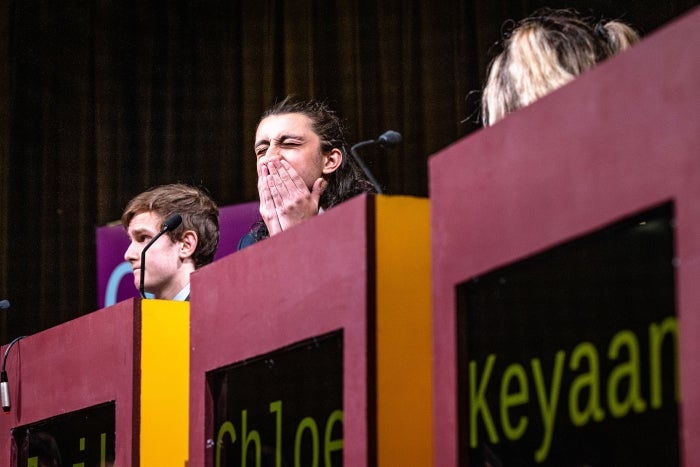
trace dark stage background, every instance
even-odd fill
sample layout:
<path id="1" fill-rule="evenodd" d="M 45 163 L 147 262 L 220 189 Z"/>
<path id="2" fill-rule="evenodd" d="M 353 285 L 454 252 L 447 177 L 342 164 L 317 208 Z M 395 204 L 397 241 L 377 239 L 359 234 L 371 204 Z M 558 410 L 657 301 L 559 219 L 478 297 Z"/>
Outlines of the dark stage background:
<path id="1" fill-rule="evenodd" d="M 402 132 L 405 142 L 393 151 L 363 150 L 365 159 L 388 193 L 427 196 L 427 158 L 477 128 L 478 91 L 506 20 L 521 18 L 541 6 L 572 7 L 598 17 L 621 18 L 637 26 L 644 35 L 698 4 L 698 0 L 610 0 L 572 1 L 496 0 L 366 1 L 322 0 L 158 1 L 0 0 L 0 299 L 7 298 L 13 305 L 0 316 L 2 344 L 19 335 L 33 333 L 97 309 L 94 228 L 118 219 L 125 204 L 133 196 L 151 186 L 178 181 L 204 186 L 221 206 L 257 199 L 252 141 L 258 117 L 265 107 L 289 94 L 326 100 L 346 119 L 349 143 L 375 138 L 388 128 Z"/>

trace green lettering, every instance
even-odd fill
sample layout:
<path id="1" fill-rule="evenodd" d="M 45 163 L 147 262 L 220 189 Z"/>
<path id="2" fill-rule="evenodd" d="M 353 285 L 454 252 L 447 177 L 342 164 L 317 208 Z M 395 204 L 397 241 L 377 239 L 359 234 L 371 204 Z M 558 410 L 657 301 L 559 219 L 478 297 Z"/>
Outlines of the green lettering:
<path id="1" fill-rule="evenodd" d="M 269 404 L 270 413 L 276 413 L 275 434 L 276 439 L 275 452 L 275 467 L 282 467 L 282 401 L 276 401 Z"/>
<path id="2" fill-rule="evenodd" d="M 248 434 L 247 427 L 247 410 L 242 410 L 242 419 L 241 423 L 243 440 L 242 439 L 241 460 L 241 465 L 252 465 L 248 459 L 248 453 L 249 443 L 253 442 L 255 449 L 255 466 L 260 467 L 261 465 L 261 441 L 259 433 L 255 430 L 253 430 Z"/>
<path id="3" fill-rule="evenodd" d="M 673 378 L 675 391 L 675 401 L 678 403 L 680 399 L 678 380 L 678 357 L 677 346 L 678 332 L 677 321 L 675 317 L 668 317 L 659 325 L 655 324 L 651 324 L 649 330 L 650 352 L 650 404 L 652 408 L 661 408 L 663 399 L 662 386 L 662 375 L 661 360 L 662 346 L 665 336 L 669 335 L 672 340 L 674 363 L 674 374 Z"/>
<path id="4" fill-rule="evenodd" d="M 312 446 L 311 450 L 312 454 L 312 460 L 311 467 L 318 467 L 319 450 L 318 447 L 318 431 L 316 423 L 312 417 L 305 417 L 300 423 L 297 429 L 295 437 L 295 448 L 294 457 L 295 467 L 301 467 L 301 440 L 304 432 L 307 428 L 311 434 Z"/>
<path id="5" fill-rule="evenodd" d="M 607 386 L 607 399 L 609 410 L 613 416 L 619 418 L 625 415 L 632 409 L 638 413 L 644 411 L 646 407 L 646 403 L 641 395 L 640 360 L 640 352 L 637 338 L 631 330 L 624 330 L 617 333 L 611 341 L 608 352 L 608 358 L 612 360 L 618 359 L 622 346 L 627 347 L 629 359 L 616 366 L 610 373 Z M 627 395 L 623 400 L 619 400 L 620 382 L 628 380 L 628 388 Z"/>
<path id="6" fill-rule="evenodd" d="M 553 434 L 555 418 L 559 395 L 561 388 L 561 382 L 565 356 L 565 351 L 558 351 L 555 355 L 555 361 L 548 401 L 545 385 L 540 362 L 538 359 L 532 359 L 531 364 L 538 397 L 544 430 L 543 440 L 541 446 L 535 453 L 535 460 L 539 463 L 543 462 L 548 456 Z"/>
<path id="7" fill-rule="evenodd" d="M 585 358 L 588 362 L 588 372 L 580 375 L 572 382 L 569 394 L 569 413 L 572 424 L 576 426 L 581 426 L 588 423 L 591 418 L 596 421 L 600 421 L 604 419 L 605 413 L 600 404 L 600 372 L 599 359 L 597 351 L 593 344 L 589 342 L 583 342 L 575 347 L 571 356 L 569 366 L 571 370 L 578 370 L 581 365 L 581 361 Z M 580 394 L 587 388 L 588 401 L 583 410 L 579 409 Z"/>
<path id="8" fill-rule="evenodd" d="M 336 423 L 343 423 L 343 414 L 342 410 L 335 410 L 330 415 L 326 423 L 324 442 L 325 449 L 324 450 L 324 455 L 325 467 L 332 467 L 331 456 L 332 452 L 343 449 L 344 445 L 343 438 L 337 439 L 331 439 L 333 428 Z"/>
<path id="9" fill-rule="evenodd" d="M 527 379 L 525 370 L 521 364 L 511 364 L 506 369 L 501 381 L 500 402 L 500 414 L 501 422 L 504 434 L 509 440 L 513 441 L 519 439 L 524 433 L 528 425 L 528 421 L 527 417 L 521 416 L 517 422 L 517 426 L 513 427 L 508 412 L 510 408 L 527 403 L 529 399 Z M 514 392 L 510 394 L 511 381 L 514 381 L 517 385 Z"/>
<path id="10" fill-rule="evenodd" d="M 218 430 L 217 437 L 215 456 L 215 467 L 221 467 L 221 451 L 223 444 L 223 439 L 224 435 L 228 434 L 231 440 L 231 444 L 234 444 L 237 438 L 234 426 L 230 421 L 225 421 Z"/>
<path id="11" fill-rule="evenodd" d="M 487 386 L 496 358 L 493 353 L 487 357 L 486 365 L 483 378 L 478 386 L 478 392 L 475 389 L 477 385 L 476 380 L 476 374 L 477 370 L 475 361 L 469 362 L 470 378 L 470 382 L 469 386 L 470 394 L 470 402 L 469 406 L 470 414 L 470 443 L 471 447 L 476 447 L 478 443 L 477 426 L 477 414 L 481 412 L 490 441 L 494 444 L 498 443 L 498 437 L 491 414 L 489 410 L 485 396 Z"/>
<path id="12" fill-rule="evenodd" d="M 106 433 L 101 433 L 100 438 L 100 467 L 105 467 L 106 463 Z"/>
<path id="13" fill-rule="evenodd" d="M 82 437 L 79 440 L 79 451 L 85 451 L 86 442 L 86 438 Z M 85 463 L 83 462 L 79 462 L 81 463 L 75 463 L 71 466 L 73 467 L 85 467 Z"/>

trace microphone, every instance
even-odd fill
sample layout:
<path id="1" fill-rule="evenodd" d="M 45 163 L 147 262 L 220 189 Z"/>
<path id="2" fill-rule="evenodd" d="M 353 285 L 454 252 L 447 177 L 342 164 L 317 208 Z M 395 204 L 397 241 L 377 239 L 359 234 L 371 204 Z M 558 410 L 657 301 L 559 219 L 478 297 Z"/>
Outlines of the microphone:
<path id="1" fill-rule="evenodd" d="M 144 287 L 145 273 L 145 262 L 146 252 L 153 244 L 156 240 L 162 236 L 165 232 L 174 230 L 181 224 L 182 218 L 180 214 L 174 214 L 165 220 L 163 227 L 159 233 L 153 237 L 149 243 L 144 248 L 141 253 L 140 283 L 139 286 L 140 293 L 142 298 L 146 298 Z"/>
<path id="2" fill-rule="evenodd" d="M 382 194 L 383 190 L 372 174 L 369 169 L 359 157 L 357 154 L 356 150 L 362 147 L 376 144 L 386 148 L 392 148 L 398 145 L 402 140 L 401 134 L 392 130 L 388 130 L 382 134 L 376 139 L 359 142 L 352 146 L 350 150 L 353 157 L 374 187 L 378 194 Z"/>
<path id="3" fill-rule="evenodd" d="M 402 140 L 401 134 L 393 130 L 389 130 L 380 135 L 378 139 L 378 143 L 383 147 L 388 148 L 392 148 L 398 145 Z"/>
<path id="4" fill-rule="evenodd" d="M 6 369 L 6 364 L 9 352 L 14 345 L 16 343 L 27 336 L 20 336 L 11 341 L 8 345 L 5 351 L 2 365 L 2 369 L 0 371 L 0 397 L 2 408 L 4 412 L 9 412 L 11 407 L 9 385 Z M 9 301 L 8 304 L 9 307 Z"/>
<path id="5" fill-rule="evenodd" d="M 4 412 L 9 412 L 11 407 L 9 384 L 6 368 L 6 364 L 9 353 L 14 344 L 27 336 L 20 336 L 11 341 L 8 345 L 5 351 L 1 369 L 0 370 L 0 402 Z M 0 309 L 8 309 L 10 306 L 10 301 L 4 299 L 0 301 Z"/>

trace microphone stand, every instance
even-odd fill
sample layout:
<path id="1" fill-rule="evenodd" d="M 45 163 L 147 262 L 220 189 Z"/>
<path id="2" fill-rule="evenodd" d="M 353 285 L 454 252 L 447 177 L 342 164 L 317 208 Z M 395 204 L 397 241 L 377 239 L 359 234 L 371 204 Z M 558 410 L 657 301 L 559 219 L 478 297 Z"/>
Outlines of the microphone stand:
<path id="1" fill-rule="evenodd" d="M 172 214 L 164 223 L 164 225 L 160 232 L 154 236 L 141 252 L 141 257 L 140 280 L 139 289 L 141 297 L 145 299 L 146 298 L 144 280 L 145 282 L 145 264 L 146 252 L 153 244 L 160 237 L 167 231 L 171 231 L 178 227 L 182 221 L 182 217 L 178 214 Z"/>
<path id="2" fill-rule="evenodd" d="M 350 148 L 351 153 L 354 159 L 376 190 L 377 194 L 382 194 L 383 192 L 380 185 L 374 177 L 369 169 L 362 160 L 357 154 L 356 150 L 362 147 L 371 145 L 378 144 L 378 140 L 368 140 L 357 143 Z"/>

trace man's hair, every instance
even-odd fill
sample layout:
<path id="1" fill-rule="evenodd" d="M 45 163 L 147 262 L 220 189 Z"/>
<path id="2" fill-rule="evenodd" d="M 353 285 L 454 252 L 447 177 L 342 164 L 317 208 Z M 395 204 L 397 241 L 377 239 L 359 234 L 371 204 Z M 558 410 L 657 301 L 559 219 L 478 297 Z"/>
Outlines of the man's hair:
<path id="1" fill-rule="evenodd" d="M 325 176 L 329 184 L 320 197 L 319 204 L 321 208 L 328 209 L 342 202 L 359 194 L 369 192 L 375 192 L 373 185 L 366 177 L 356 162 L 349 154 L 342 121 L 334 111 L 330 109 L 326 103 L 314 100 L 295 100 L 292 96 L 288 97 L 268 108 L 261 117 L 260 122 L 269 116 L 289 114 L 302 114 L 310 119 L 314 133 L 320 138 L 321 149 L 324 154 L 336 148 L 342 152 L 342 163 L 334 172 Z"/>
<path id="2" fill-rule="evenodd" d="M 629 26 L 619 21 L 598 22 L 582 17 L 573 10 L 540 9 L 530 16 L 520 21 L 503 41 L 503 51 L 492 60 L 482 98 L 482 120 L 485 126 L 490 126 L 510 113 L 530 104 L 544 95 L 565 84 L 602 61 L 629 47 L 640 40 L 638 33 Z"/>
<path id="3" fill-rule="evenodd" d="M 165 233 L 174 241 L 179 241 L 186 230 L 193 230 L 197 235 L 197 246 L 192 257 L 196 268 L 203 266 L 212 262 L 218 246 L 219 236 L 218 208 L 216 204 L 205 192 L 198 188 L 183 184 L 168 184 L 152 188 L 134 197 L 127 205 L 121 217 L 122 224 L 126 230 L 134 216 L 146 212 L 151 212 L 157 215 L 161 220 L 161 229 L 166 219 L 175 214 L 179 214 L 182 218 L 182 222 L 179 227 Z"/>

